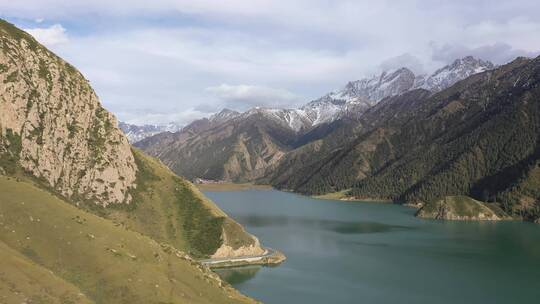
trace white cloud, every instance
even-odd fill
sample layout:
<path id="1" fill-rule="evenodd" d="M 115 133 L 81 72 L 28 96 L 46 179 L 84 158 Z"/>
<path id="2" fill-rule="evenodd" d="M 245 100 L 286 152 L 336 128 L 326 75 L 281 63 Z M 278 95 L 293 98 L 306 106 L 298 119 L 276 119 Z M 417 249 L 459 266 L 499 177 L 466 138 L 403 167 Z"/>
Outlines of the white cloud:
<path id="1" fill-rule="evenodd" d="M 235 109 L 244 110 L 254 106 L 273 107 L 294 107 L 304 100 L 300 97 L 286 90 L 253 85 L 247 85 L 243 84 L 239 85 L 234 85 L 222 84 L 218 86 L 208 87 L 206 90 L 214 95 L 228 107 Z"/>
<path id="2" fill-rule="evenodd" d="M 66 29 L 62 25 L 58 24 L 55 24 L 51 26 L 46 28 L 35 28 L 23 29 L 27 32 L 33 36 L 37 40 L 41 43 L 46 46 L 51 47 L 68 42 L 68 37 L 66 33 Z"/>
<path id="3" fill-rule="evenodd" d="M 425 72 L 423 64 L 421 60 L 417 57 L 408 53 L 404 53 L 404 54 L 384 60 L 380 65 L 381 70 L 384 71 L 392 69 L 396 69 L 404 67 L 408 68 L 414 72 L 420 74 Z"/>
<path id="4" fill-rule="evenodd" d="M 284 105 L 307 102 L 356 79 L 376 73 L 382 68 L 394 68 L 402 65 L 429 72 L 459 57 L 474 55 L 500 64 L 518 55 L 536 55 L 540 49 L 540 0 L 495 1 L 491 0 L 402 0 L 398 1 L 336 0 L 299 0 L 281 1 L 261 0 L 201 1 L 185 0 L 100 0 L 88 1 L 36 0 L 0 1 L 0 16 L 26 24 L 34 24 L 37 29 L 27 30 L 81 70 L 90 81 L 108 108 L 117 113 L 129 113 L 146 117 L 148 105 L 164 119 L 185 119 L 172 117 L 168 113 L 187 113 L 194 116 L 227 106 L 241 108 L 253 105 Z M 56 28 L 44 28 L 49 22 L 57 23 Z M 215 84 L 251 84 L 225 87 Z M 45 16 L 47 21 L 39 24 L 33 22 Z M 60 24 L 69 30 L 69 44 L 65 29 Z M 157 113 L 149 116 L 157 119 Z"/>
<path id="5" fill-rule="evenodd" d="M 442 45 L 432 44 L 433 54 L 432 56 L 433 60 L 441 62 L 448 62 L 457 58 L 461 58 L 469 55 L 486 60 L 488 60 L 496 64 L 502 64 L 507 63 L 518 57 L 534 57 L 540 55 L 540 51 L 527 51 L 520 49 L 513 48 L 511 45 L 504 43 L 497 43 L 489 45 L 483 45 L 476 47 L 468 47 L 462 44 L 456 44 L 452 45 L 448 44 Z"/>
<path id="6" fill-rule="evenodd" d="M 106 107 L 116 113 L 130 111 L 141 114 L 151 104 L 162 113 L 175 113 L 192 108 L 208 113 L 218 111 L 222 105 L 241 110 L 247 105 L 288 106 L 305 102 L 337 86 L 341 86 L 350 77 L 356 78 L 369 63 L 357 60 L 358 54 L 311 50 L 307 48 L 292 48 L 280 49 L 265 39 L 253 40 L 250 36 L 237 32 L 227 32 L 218 30 L 150 28 L 118 33 L 114 32 L 97 36 L 71 37 L 69 43 L 53 47 L 54 51 L 79 68 L 90 81 Z M 226 100 L 208 91 L 207 87 L 213 87 L 218 83 L 253 83 L 251 92 L 258 90 L 260 94 L 251 99 L 234 102 L 230 99 Z"/>

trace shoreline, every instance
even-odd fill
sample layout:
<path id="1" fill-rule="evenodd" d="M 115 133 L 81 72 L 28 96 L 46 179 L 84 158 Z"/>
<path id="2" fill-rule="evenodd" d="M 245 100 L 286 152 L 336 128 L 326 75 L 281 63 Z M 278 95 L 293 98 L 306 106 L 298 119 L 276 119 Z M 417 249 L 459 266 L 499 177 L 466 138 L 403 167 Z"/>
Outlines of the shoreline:
<path id="1" fill-rule="evenodd" d="M 319 200 L 329 200 L 345 202 L 364 203 L 389 204 L 397 204 L 412 209 L 421 210 L 423 206 L 420 204 L 414 204 L 410 203 L 406 204 L 401 204 L 395 201 L 376 198 L 359 198 L 347 196 L 346 194 L 350 189 L 346 189 L 338 192 L 329 193 L 321 195 L 307 195 L 284 189 L 276 189 L 269 185 L 261 185 L 249 183 L 242 183 L 238 184 L 234 183 L 223 183 L 219 184 L 194 184 L 202 191 L 213 191 L 217 192 L 236 191 L 242 191 L 254 189 L 261 190 L 269 190 L 274 189 L 278 191 L 291 193 Z M 262 262 L 249 263 L 229 266 L 230 267 L 254 265 L 278 264 L 282 262 L 275 263 L 271 262 L 267 263 Z M 505 217 L 495 221 L 522 221 L 524 220 L 507 215 Z M 471 219 L 435 219 L 438 220 L 463 221 L 482 221 L 482 219 L 477 219 L 473 218 Z M 428 220 L 433 218 L 419 216 L 415 213 L 414 217 Z M 535 223 L 540 224 L 540 219 Z"/>
<path id="2" fill-rule="evenodd" d="M 285 189 L 278 189 L 274 188 L 270 185 L 266 184 L 240 183 L 228 183 L 223 183 L 193 184 L 201 191 L 212 191 L 217 192 L 238 191 L 253 190 L 251 189 L 260 190 L 274 190 L 297 194 L 299 195 L 321 200 L 333 200 L 347 202 L 362 202 L 371 203 L 392 204 L 397 203 L 391 200 L 375 198 L 357 198 L 345 195 L 345 192 L 349 189 L 338 192 L 329 193 L 321 195 L 308 195 L 299 193 Z"/>
<path id="3" fill-rule="evenodd" d="M 269 185 L 262 185 L 250 183 L 209 183 L 207 184 L 194 184 L 199 190 L 204 191 L 214 191 L 218 192 L 233 191 L 238 191 L 254 189 L 261 190 L 270 190 L 274 188 Z"/>
<path id="4" fill-rule="evenodd" d="M 396 204 L 394 201 L 374 198 L 364 198 L 364 199 L 352 197 L 346 197 L 334 198 L 330 196 L 328 197 L 324 196 L 326 195 L 322 195 L 320 196 L 307 196 L 314 199 L 323 200 L 335 200 L 345 202 L 361 202 L 370 203 L 391 204 Z"/>
<path id="5" fill-rule="evenodd" d="M 253 266 L 257 265 L 262 266 L 270 266 L 270 267 L 279 265 L 286 260 L 286 256 L 282 252 L 266 247 L 265 250 L 266 250 L 265 254 L 258 256 L 245 256 L 224 258 L 210 259 L 199 260 L 199 263 L 208 267 L 211 269 L 227 268 L 247 266 Z"/>
<path id="6" fill-rule="evenodd" d="M 347 189 L 337 192 L 328 193 L 320 195 L 310 195 L 309 197 L 316 199 L 327 200 L 334 200 L 354 202 L 382 203 L 386 204 L 389 203 L 395 203 L 394 201 L 390 200 L 375 198 L 359 198 L 351 196 L 347 196 L 347 192 L 351 189 Z"/>

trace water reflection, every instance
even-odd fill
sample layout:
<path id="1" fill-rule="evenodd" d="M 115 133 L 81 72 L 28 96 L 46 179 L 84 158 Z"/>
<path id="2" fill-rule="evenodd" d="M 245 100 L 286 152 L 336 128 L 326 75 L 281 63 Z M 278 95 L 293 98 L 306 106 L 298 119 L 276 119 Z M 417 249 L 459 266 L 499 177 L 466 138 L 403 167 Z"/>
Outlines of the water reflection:
<path id="1" fill-rule="evenodd" d="M 394 230 L 410 229 L 410 227 L 395 225 L 391 225 L 375 222 L 359 222 L 319 219 L 295 216 L 272 216 L 244 215 L 242 216 L 235 216 L 235 219 L 247 227 L 264 227 L 277 226 L 281 227 L 290 226 L 296 226 L 308 229 L 327 230 L 342 234 L 354 234 L 371 233 L 386 232 Z"/>
<path id="2" fill-rule="evenodd" d="M 254 277 L 261 268 L 261 266 L 247 266 L 245 267 L 229 268 L 215 269 L 214 271 L 224 280 L 233 285 L 237 285 L 249 280 Z"/>

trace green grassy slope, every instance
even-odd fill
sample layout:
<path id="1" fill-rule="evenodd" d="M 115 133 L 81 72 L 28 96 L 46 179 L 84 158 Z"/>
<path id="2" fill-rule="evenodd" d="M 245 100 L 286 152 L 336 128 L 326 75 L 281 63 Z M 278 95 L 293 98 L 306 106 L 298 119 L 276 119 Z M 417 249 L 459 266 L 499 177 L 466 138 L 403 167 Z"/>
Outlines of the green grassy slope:
<path id="1" fill-rule="evenodd" d="M 115 209 L 101 209 L 96 211 L 106 217 L 129 228 L 149 236 L 158 241 L 168 243 L 197 257 L 207 257 L 213 254 L 223 243 L 223 234 L 227 235 L 230 244 L 233 248 L 254 244 L 254 239 L 244 231 L 242 227 L 232 220 L 212 202 L 205 197 L 199 190 L 186 180 L 176 175 L 156 159 L 146 155 L 137 149 L 133 149 L 139 170 L 137 178 L 137 188 L 133 193 L 133 204 Z"/>
<path id="2" fill-rule="evenodd" d="M 85 304 L 94 302 L 88 299 L 78 288 L 55 275 L 47 269 L 40 266 L 21 253 L 12 249 L 2 242 L 0 242 L 0 303 L 59 303 L 78 303 Z"/>
<path id="3" fill-rule="evenodd" d="M 160 242 L 165 242 L 198 258 L 205 258 L 211 256 L 223 243 L 224 239 L 228 239 L 226 244 L 236 249 L 242 246 L 249 246 L 255 244 L 255 239 L 250 235 L 238 224 L 231 219 L 212 202 L 205 197 L 193 184 L 183 178 L 176 175 L 156 159 L 148 156 L 137 149 L 133 149 L 138 169 L 136 184 L 138 188 L 132 191 L 133 199 L 132 204 L 112 205 L 105 207 L 97 205 L 91 200 L 79 200 L 78 207 L 102 217 L 106 218 L 129 229 L 142 233 Z M 39 187 L 52 193 L 57 193 L 41 181 L 27 175 L 16 163 L 13 157 L 9 158 L 7 153 L 0 153 L 10 165 L 9 175 L 32 180 Z"/>
<path id="4" fill-rule="evenodd" d="M 213 273 L 207 271 L 168 245 L 163 245 L 139 233 L 125 229 L 118 224 L 81 210 L 38 188 L 29 181 L 0 176 L 0 242 L 16 251 L 11 255 L 8 250 L 2 250 L 3 261 L 11 260 L 18 263 L 26 263 L 33 277 L 35 286 L 43 289 L 56 286 L 56 295 L 75 293 L 77 288 L 87 297 L 96 303 L 236 303 L 252 301 L 229 287 L 220 287 L 221 283 Z M 16 288 L 25 288 L 25 279 L 21 277 L 22 268 L 13 273 L 7 268 L 2 267 L 0 273 L 14 282 Z M 41 268 L 50 270 L 50 276 L 40 276 Z M 85 303 L 78 300 L 73 303 Z M 22 260 L 21 254 L 27 258 Z M 37 272 L 32 271 L 39 267 Z"/>

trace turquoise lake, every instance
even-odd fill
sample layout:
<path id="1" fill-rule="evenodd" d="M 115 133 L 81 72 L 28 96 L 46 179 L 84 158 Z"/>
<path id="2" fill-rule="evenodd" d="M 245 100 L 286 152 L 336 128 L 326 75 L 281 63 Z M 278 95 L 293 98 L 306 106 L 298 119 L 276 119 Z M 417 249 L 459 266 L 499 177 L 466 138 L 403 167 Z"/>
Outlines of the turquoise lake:
<path id="1" fill-rule="evenodd" d="M 419 219 L 414 217 L 415 209 L 389 204 L 321 200 L 273 190 L 248 190 L 225 192 L 205 192 L 216 204 L 258 238 L 266 246 L 282 251 L 287 257 L 287 262 L 277 267 L 247 267 L 219 270 L 219 274 L 241 292 L 266 303 L 515 303 L 538 303 L 540 299 L 540 225 L 520 222 L 456 222 Z"/>

